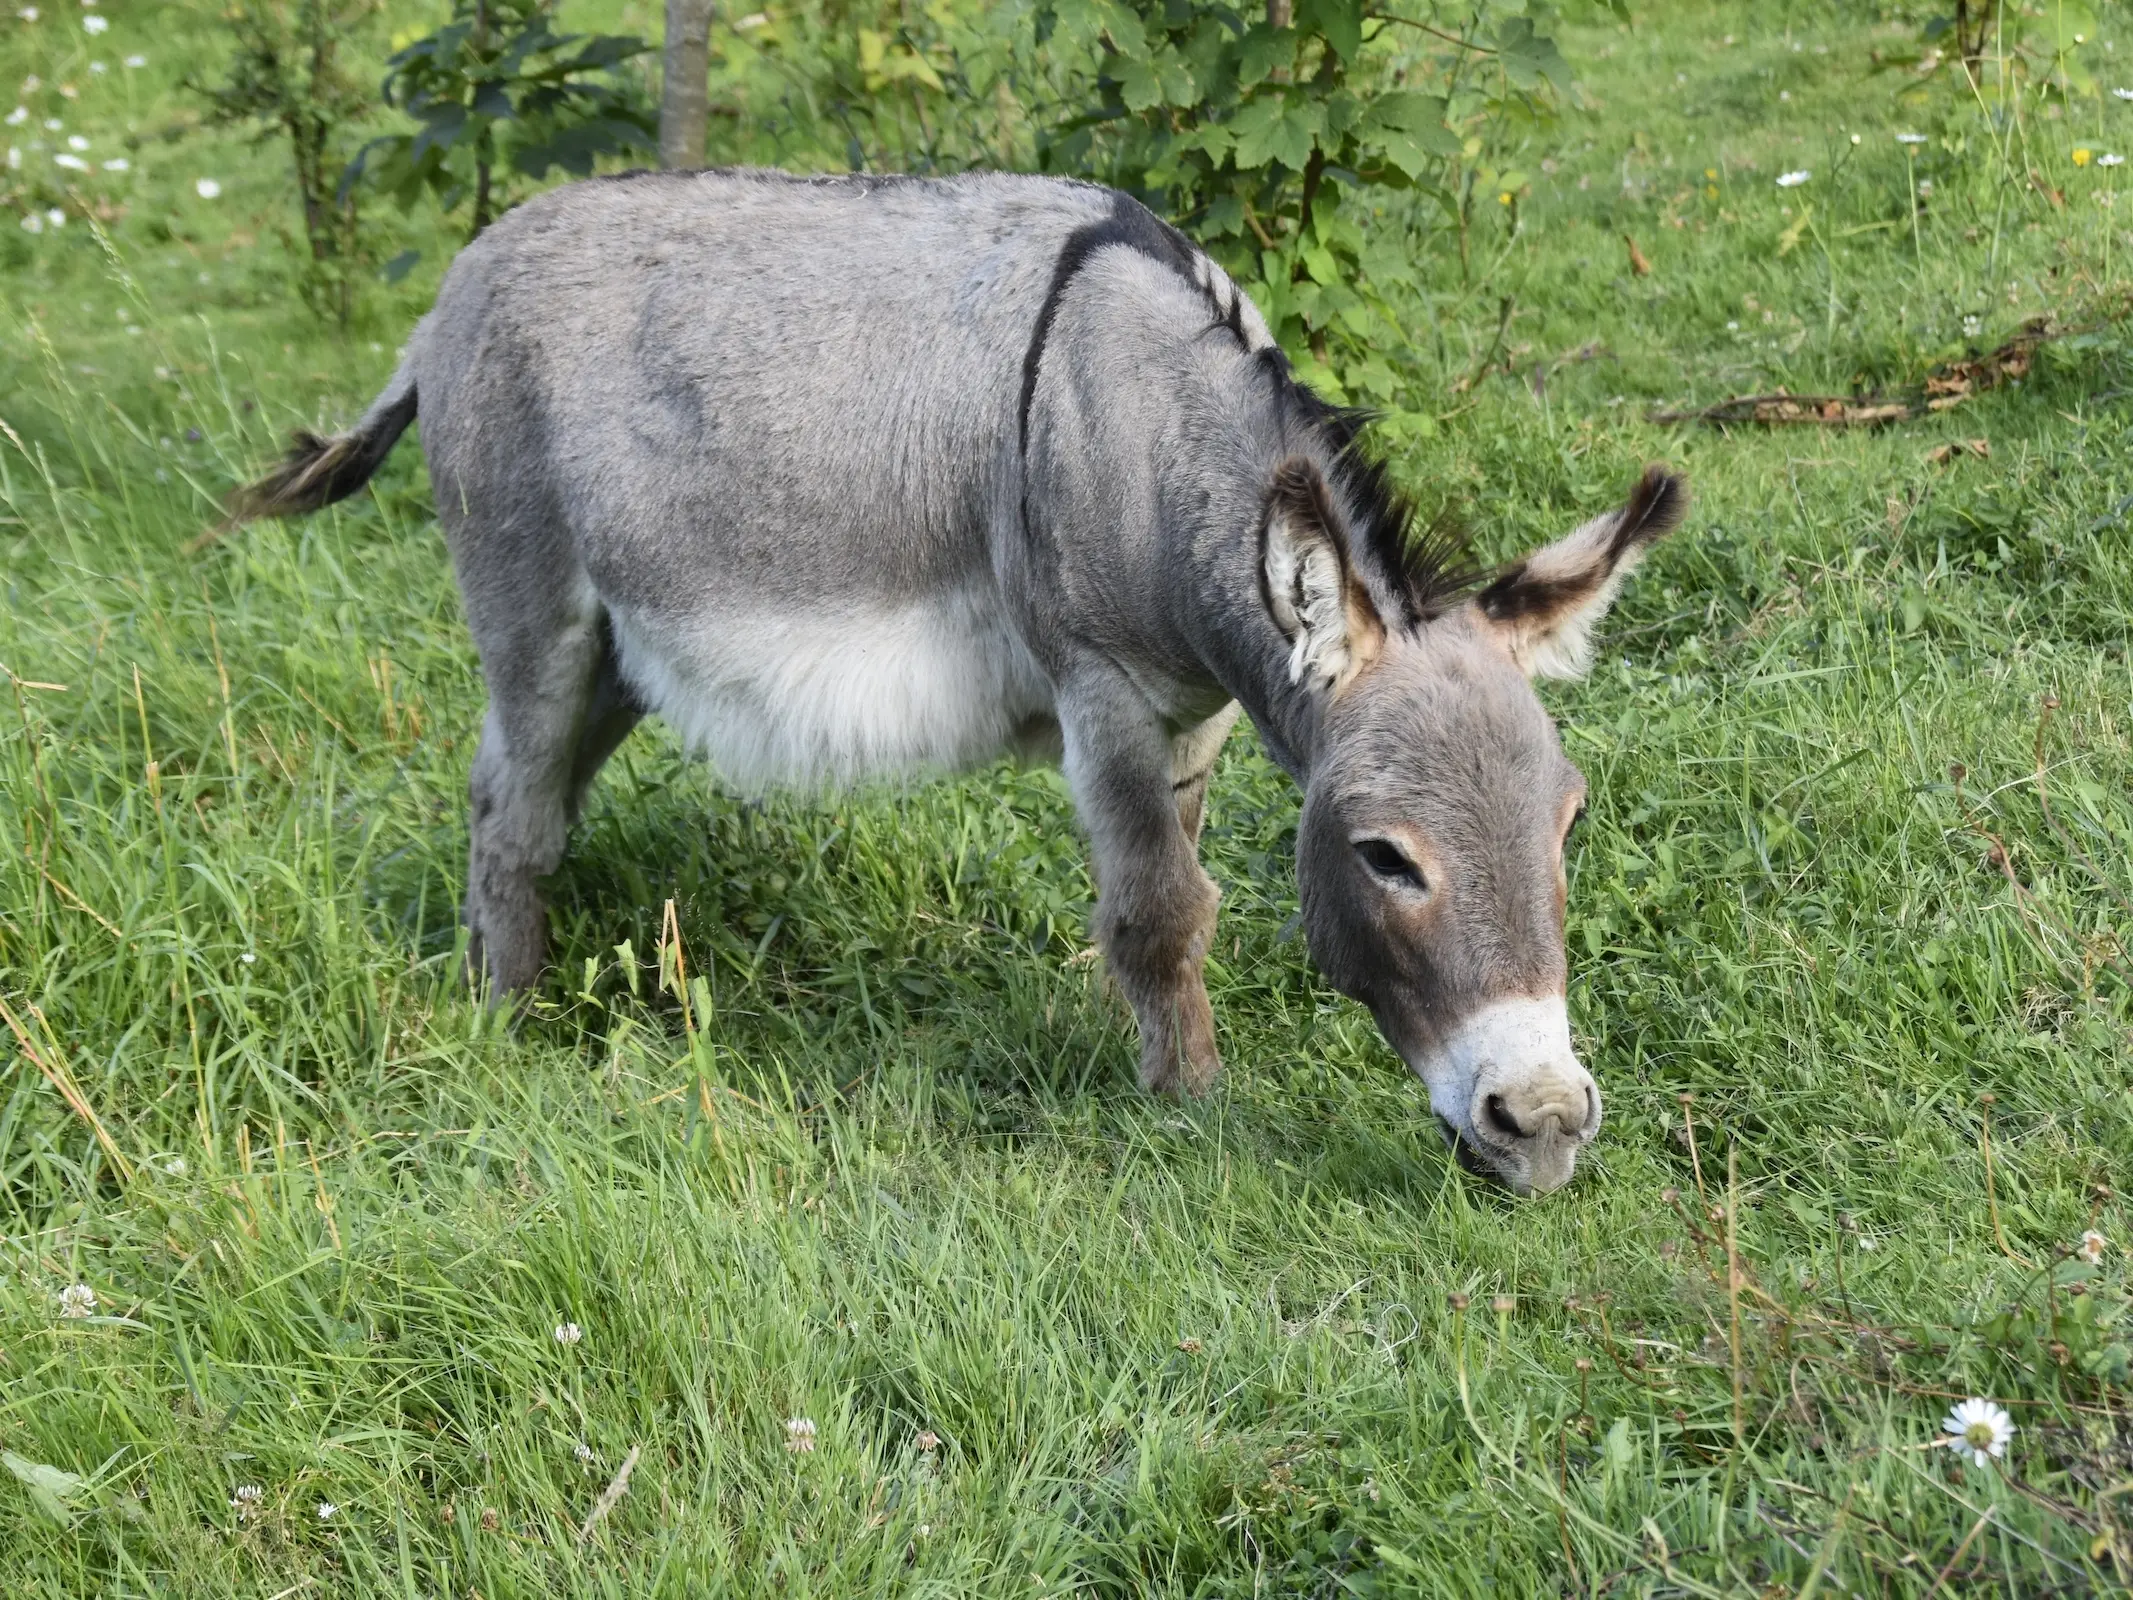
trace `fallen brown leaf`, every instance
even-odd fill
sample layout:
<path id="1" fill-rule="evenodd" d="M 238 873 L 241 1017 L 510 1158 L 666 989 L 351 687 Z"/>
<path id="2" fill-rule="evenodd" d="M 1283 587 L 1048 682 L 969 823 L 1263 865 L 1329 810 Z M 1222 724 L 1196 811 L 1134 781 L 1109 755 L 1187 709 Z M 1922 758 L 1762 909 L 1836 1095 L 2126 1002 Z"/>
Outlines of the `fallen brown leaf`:
<path id="1" fill-rule="evenodd" d="M 1644 255 L 1632 236 L 1623 234 L 1624 241 L 1627 246 L 1630 265 L 1634 275 L 1640 277 L 1650 276 L 1653 270 L 1652 264 Z"/>
<path id="2" fill-rule="evenodd" d="M 1980 437 L 1968 440 L 1947 442 L 1926 453 L 1927 464 L 1942 465 L 1964 454 L 1973 455 L 1981 459 L 1990 457 L 1991 451 L 1989 440 Z"/>

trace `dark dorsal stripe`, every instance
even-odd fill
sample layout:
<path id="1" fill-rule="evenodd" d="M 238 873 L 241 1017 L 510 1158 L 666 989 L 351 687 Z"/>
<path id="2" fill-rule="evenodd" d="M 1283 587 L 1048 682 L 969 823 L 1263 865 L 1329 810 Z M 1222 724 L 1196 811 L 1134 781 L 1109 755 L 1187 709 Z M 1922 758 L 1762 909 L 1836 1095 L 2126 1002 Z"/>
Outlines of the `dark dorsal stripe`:
<path id="1" fill-rule="evenodd" d="M 1064 241 L 1025 354 L 1018 410 L 1018 441 L 1023 460 L 1027 458 L 1029 420 L 1041 363 L 1062 298 L 1076 276 L 1097 252 L 1111 246 L 1124 246 L 1178 272 L 1185 282 L 1197 289 L 1200 252 L 1187 238 L 1128 195 L 1114 192 L 1110 215 L 1075 228 Z M 1206 290 L 1215 321 L 1230 328 L 1243 341 L 1241 293 L 1234 294 L 1225 308 L 1211 286 Z"/>

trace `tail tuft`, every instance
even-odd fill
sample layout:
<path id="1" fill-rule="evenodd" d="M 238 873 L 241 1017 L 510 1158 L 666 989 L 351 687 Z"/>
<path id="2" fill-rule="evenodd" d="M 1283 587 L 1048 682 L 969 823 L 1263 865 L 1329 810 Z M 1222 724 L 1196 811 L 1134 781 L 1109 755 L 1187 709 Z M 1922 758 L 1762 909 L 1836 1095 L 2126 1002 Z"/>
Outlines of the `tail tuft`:
<path id="1" fill-rule="evenodd" d="M 304 515 L 353 494 L 372 476 L 417 412 L 417 397 L 412 371 L 405 364 L 353 430 L 327 438 L 298 431 L 284 460 L 262 478 L 233 492 L 224 502 L 225 519 L 201 541 L 258 518 Z"/>

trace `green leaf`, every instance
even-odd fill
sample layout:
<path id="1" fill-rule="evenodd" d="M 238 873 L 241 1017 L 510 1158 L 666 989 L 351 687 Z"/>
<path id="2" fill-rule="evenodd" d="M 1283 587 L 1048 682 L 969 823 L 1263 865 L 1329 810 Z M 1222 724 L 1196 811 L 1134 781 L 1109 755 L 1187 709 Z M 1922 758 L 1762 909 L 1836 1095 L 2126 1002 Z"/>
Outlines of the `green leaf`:
<path id="1" fill-rule="evenodd" d="M 1297 25 L 1323 37 L 1345 63 L 1352 65 L 1360 54 L 1365 7 L 1361 0 L 1300 0 L 1295 13 Z"/>
<path id="2" fill-rule="evenodd" d="M 0 1463 L 24 1485 L 33 1503 L 44 1513 L 64 1525 L 72 1525 L 75 1514 L 70 1503 L 87 1482 L 81 1475 L 41 1463 L 33 1462 L 10 1451 L 0 1451 Z"/>
<path id="3" fill-rule="evenodd" d="M 1263 82 L 1275 68 L 1291 65 L 1294 61 L 1298 35 L 1292 30 L 1273 30 L 1260 23 L 1248 30 L 1240 46 L 1238 61 L 1239 84 L 1248 88 Z"/>
<path id="4" fill-rule="evenodd" d="M 1505 19 L 1496 29 L 1496 44 L 1503 69 L 1513 85 L 1523 90 L 1533 90 L 1545 79 L 1560 92 L 1569 93 L 1574 78 L 1554 40 L 1536 32 L 1532 18 L 1520 16 Z"/>
<path id="5" fill-rule="evenodd" d="M 1248 102 L 1229 122 L 1235 140 L 1234 161 L 1239 170 L 1257 169 L 1275 160 L 1295 171 L 1301 171 L 1308 162 L 1314 140 L 1313 107 L 1291 105 L 1285 98 L 1269 95 Z"/>

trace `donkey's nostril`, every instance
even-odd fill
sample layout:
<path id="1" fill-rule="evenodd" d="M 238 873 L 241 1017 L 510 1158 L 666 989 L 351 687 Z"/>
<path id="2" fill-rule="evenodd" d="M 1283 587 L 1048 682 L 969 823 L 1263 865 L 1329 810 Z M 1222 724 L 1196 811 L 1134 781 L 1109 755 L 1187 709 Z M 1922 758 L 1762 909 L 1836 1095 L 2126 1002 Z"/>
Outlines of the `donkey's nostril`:
<path id="1" fill-rule="evenodd" d="M 1523 1139 L 1528 1137 L 1527 1131 L 1517 1123 L 1503 1097 L 1498 1094 L 1489 1094 L 1484 1101 L 1484 1114 L 1491 1127 L 1510 1139 Z"/>

